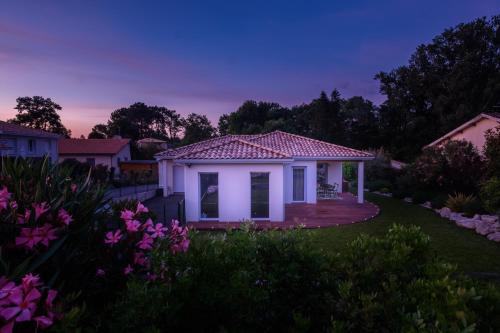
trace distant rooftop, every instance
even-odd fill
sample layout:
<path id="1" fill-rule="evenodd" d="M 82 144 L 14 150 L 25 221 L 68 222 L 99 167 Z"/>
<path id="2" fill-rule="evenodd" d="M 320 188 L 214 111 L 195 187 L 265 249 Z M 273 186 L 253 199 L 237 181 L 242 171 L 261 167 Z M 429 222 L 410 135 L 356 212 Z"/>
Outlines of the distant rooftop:
<path id="1" fill-rule="evenodd" d="M 58 143 L 59 153 L 61 155 L 112 155 L 116 154 L 126 146 L 131 141 L 128 139 L 60 139 Z"/>
<path id="2" fill-rule="evenodd" d="M 0 121 L 0 134 L 22 136 L 38 137 L 47 138 L 59 138 L 60 135 L 45 131 L 31 128 L 3 121 Z"/>

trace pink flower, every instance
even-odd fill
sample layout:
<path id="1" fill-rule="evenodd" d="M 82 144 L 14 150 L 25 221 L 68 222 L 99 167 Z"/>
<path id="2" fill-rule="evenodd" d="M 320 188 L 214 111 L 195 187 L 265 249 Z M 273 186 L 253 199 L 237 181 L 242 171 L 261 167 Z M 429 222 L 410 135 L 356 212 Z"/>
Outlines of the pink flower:
<path id="1" fill-rule="evenodd" d="M 162 223 L 157 223 L 154 227 L 152 226 L 148 227 L 147 231 L 151 233 L 151 237 L 154 238 L 161 238 L 165 237 L 167 230 L 168 229 L 161 224 Z"/>
<path id="2" fill-rule="evenodd" d="M 106 233 L 106 235 L 105 244 L 109 244 L 112 246 L 117 243 L 121 240 L 122 236 L 121 230 L 117 230 L 113 233 L 112 231 Z"/>
<path id="3" fill-rule="evenodd" d="M 16 286 L 14 282 L 8 280 L 4 277 L 0 277 L 0 306 L 3 302 L 3 300 L 6 300 L 16 289 L 20 289 L 20 287 Z"/>
<path id="4" fill-rule="evenodd" d="M 145 250 L 149 250 L 152 249 L 153 239 L 150 235 L 145 233 L 143 236 L 142 240 L 137 243 L 137 246 L 141 249 Z"/>
<path id="5" fill-rule="evenodd" d="M 52 325 L 53 323 L 53 319 L 50 317 L 53 317 L 53 315 L 49 316 L 38 316 L 32 319 L 36 321 L 39 327 L 43 329 L 48 327 Z"/>
<path id="6" fill-rule="evenodd" d="M 58 238 L 56 235 L 57 229 L 52 227 L 50 224 L 45 224 L 40 228 L 38 228 L 38 232 L 41 239 L 41 243 L 47 247 L 49 246 L 50 241 L 54 240 Z"/>
<path id="7" fill-rule="evenodd" d="M 14 322 L 13 320 L 7 323 L 7 324 L 0 328 L 0 333 L 11 333 L 13 332 Z"/>
<path id="8" fill-rule="evenodd" d="M 7 187 L 3 186 L 1 190 L 0 191 L 0 211 L 1 211 L 7 208 L 9 199 L 10 199 L 11 195 L 11 193 L 9 193 Z"/>
<path id="9" fill-rule="evenodd" d="M 136 214 L 145 213 L 149 212 L 148 208 L 143 205 L 142 203 L 138 202 L 136 210 Z"/>
<path id="10" fill-rule="evenodd" d="M 44 202 L 40 204 L 33 204 L 33 208 L 35 209 L 35 220 L 38 220 L 38 218 L 49 210 L 49 207 L 48 207 L 46 202 Z"/>
<path id="11" fill-rule="evenodd" d="M 125 220 L 125 221 L 133 219 L 135 214 L 132 211 L 125 209 L 122 211 L 121 212 L 121 216 L 120 214 L 121 219 Z"/>
<path id="12" fill-rule="evenodd" d="M 73 220 L 72 216 L 65 210 L 66 209 L 61 208 L 60 209 L 58 213 L 58 217 L 67 227 Z"/>
<path id="13" fill-rule="evenodd" d="M 144 224 L 143 224 L 142 228 L 143 230 L 153 226 L 154 224 L 152 220 L 150 219 L 152 218 L 148 218 Z"/>
<path id="14" fill-rule="evenodd" d="M 105 276 L 105 271 L 103 270 L 104 269 L 98 268 L 96 272 L 96 276 L 103 277 L 101 276 Z"/>
<path id="15" fill-rule="evenodd" d="M 153 281 L 157 280 L 157 275 L 153 273 L 147 272 L 146 275 L 146 279 L 149 281 Z"/>
<path id="16" fill-rule="evenodd" d="M 18 214 L 17 217 L 17 223 L 20 224 L 24 224 L 29 220 L 31 216 L 31 212 L 30 210 L 26 210 L 24 214 L 24 217 L 22 214 Z"/>
<path id="17" fill-rule="evenodd" d="M 26 292 L 31 289 L 37 287 L 41 285 L 41 282 L 39 282 L 40 278 L 39 279 L 39 275 L 34 275 L 31 273 L 27 273 L 22 279 L 22 285 L 25 292 Z"/>
<path id="18" fill-rule="evenodd" d="M 138 231 L 140 226 L 140 222 L 136 220 L 126 220 L 126 227 L 127 231 L 131 233 L 136 232 Z"/>
<path id="19" fill-rule="evenodd" d="M 22 228 L 21 230 L 21 234 L 15 240 L 16 247 L 17 246 L 24 246 L 28 248 L 29 249 L 31 249 L 39 243 L 42 239 L 39 234 L 38 228 Z"/>
<path id="20" fill-rule="evenodd" d="M 133 269 L 130 264 L 124 269 L 124 274 L 127 275 L 129 275 L 132 271 L 133 273 Z"/>
<path id="21" fill-rule="evenodd" d="M 35 311 L 37 306 L 36 303 L 41 295 L 39 291 L 35 288 L 33 288 L 24 296 L 22 291 L 19 289 L 10 295 L 9 300 L 11 306 L 2 308 L 0 311 L 0 314 L 4 319 L 8 321 L 14 317 L 16 317 L 15 321 L 19 322 L 32 320 L 32 316 Z"/>
<path id="22" fill-rule="evenodd" d="M 190 241 L 189 239 L 183 239 L 179 242 L 174 243 L 171 245 L 171 249 L 173 253 L 185 252 L 187 251 L 189 247 Z"/>
<path id="23" fill-rule="evenodd" d="M 76 192 L 78 187 L 77 186 L 77 185 L 73 183 L 70 187 L 72 192 L 74 193 Z"/>
<path id="24" fill-rule="evenodd" d="M 147 264 L 147 260 L 144 255 L 144 253 L 140 252 L 135 252 L 134 255 L 134 264 L 142 266 L 145 266 Z"/>
<path id="25" fill-rule="evenodd" d="M 16 201 L 14 200 L 10 202 L 10 206 L 12 210 L 13 208 L 15 211 L 18 207 L 18 205 Z"/>

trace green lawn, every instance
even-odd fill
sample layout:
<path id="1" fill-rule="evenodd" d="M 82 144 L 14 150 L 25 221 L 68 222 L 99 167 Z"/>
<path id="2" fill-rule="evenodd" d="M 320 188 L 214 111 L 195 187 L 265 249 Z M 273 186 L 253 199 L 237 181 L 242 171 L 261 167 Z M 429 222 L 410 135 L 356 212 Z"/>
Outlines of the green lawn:
<path id="1" fill-rule="evenodd" d="M 432 211 L 413 204 L 409 204 L 397 199 L 388 198 L 368 193 L 366 199 L 378 205 L 381 210 L 381 214 L 374 219 L 367 222 L 344 226 L 336 228 L 322 229 L 314 232 L 320 246 L 333 251 L 341 252 L 348 242 L 354 239 L 361 233 L 373 235 L 383 235 L 393 223 L 404 225 L 416 225 L 421 227 L 423 231 L 431 237 L 432 247 L 440 257 L 451 263 L 457 264 L 459 270 L 463 272 L 479 272 L 500 273 L 500 244 L 488 240 L 484 237 L 477 234 L 473 231 L 457 227 L 453 222 L 441 218 Z"/>

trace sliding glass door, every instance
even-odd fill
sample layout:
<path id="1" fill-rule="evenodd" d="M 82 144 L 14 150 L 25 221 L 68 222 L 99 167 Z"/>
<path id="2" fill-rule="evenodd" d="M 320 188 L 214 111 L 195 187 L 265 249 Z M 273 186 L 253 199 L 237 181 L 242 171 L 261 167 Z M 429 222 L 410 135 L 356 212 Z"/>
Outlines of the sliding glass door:
<path id="1" fill-rule="evenodd" d="M 200 189 L 200 219 L 216 219 L 219 217 L 218 204 L 218 173 L 199 173 Z"/>
<path id="2" fill-rule="evenodd" d="M 305 200 L 305 168 L 303 167 L 293 167 L 293 201 L 300 202 L 306 201 Z"/>
<path id="3" fill-rule="evenodd" d="M 269 218 L 269 173 L 251 173 L 251 218 Z"/>

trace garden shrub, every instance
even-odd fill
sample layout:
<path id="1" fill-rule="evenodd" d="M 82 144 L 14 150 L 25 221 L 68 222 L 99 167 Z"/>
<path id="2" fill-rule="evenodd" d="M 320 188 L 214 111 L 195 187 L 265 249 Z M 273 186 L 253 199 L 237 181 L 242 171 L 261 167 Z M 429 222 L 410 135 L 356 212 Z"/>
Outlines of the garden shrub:
<path id="1" fill-rule="evenodd" d="M 409 180 L 407 186 L 416 190 L 438 191 L 447 193 L 460 192 L 471 194 L 477 193 L 478 189 L 479 180 L 482 174 L 484 164 L 476 148 L 470 142 L 464 141 L 450 141 L 442 147 L 429 147 L 425 148 L 420 156 L 407 169 Z"/>
<path id="2" fill-rule="evenodd" d="M 110 301 L 131 275 L 150 280 L 157 278 L 149 269 L 151 253 L 161 241 L 166 251 L 177 253 L 186 251 L 189 245 L 186 228 L 180 227 L 175 220 L 169 229 L 158 223 L 154 223 L 146 208 L 140 202 L 126 202 L 109 206 L 104 199 L 104 188 L 94 182 L 90 173 L 84 178 L 73 178 L 71 168 L 50 164 L 47 158 L 41 161 L 18 159 L 4 159 L 0 176 L 0 332 L 31 332 L 52 326 L 55 320 L 67 318 L 56 323 L 58 331 L 65 332 L 75 321 L 82 317 L 86 302 L 95 310 L 106 305 L 103 299 Z M 79 299 L 65 303 L 73 297 Z"/>
<path id="3" fill-rule="evenodd" d="M 430 192 L 420 191 L 416 191 L 412 194 L 411 199 L 412 197 L 412 202 L 416 204 L 421 204 L 427 202 L 432 196 L 428 193 Z"/>
<path id="4" fill-rule="evenodd" d="M 430 200 L 431 204 L 431 207 L 434 209 L 440 209 L 446 206 L 446 202 L 448 199 L 448 195 L 441 193 L 437 193 L 439 194 L 434 195 L 432 199 Z"/>
<path id="5" fill-rule="evenodd" d="M 483 153 L 486 163 L 486 175 L 489 177 L 495 177 L 500 178 L 500 125 L 497 128 L 486 131 L 485 136 L 485 143 Z"/>
<path id="6" fill-rule="evenodd" d="M 453 212 L 465 212 L 466 208 L 472 206 L 473 202 L 477 200 L 473 195 L 467 195 L 463 193 L 456 193 L 454 194 L 449 196 L 446 202 L 446 207 L 450 208 Z"/>
<path id="7" fill-rule="evenodd" d="M 484 206 L 487 211 L 491 213 L 499 214 L 500 210 L 500 179 L 496 177 L 493 177 L 482 184 L 481 189 L 480 195 Z"/>
<path id="8" fill-rule="evenodd" d="M 500 307 L 500 296 L 495 289 L 486 289 L 472 281 L 452 277 L 454 267 L 439 261 L 430 247 L 430 239 L 416 227 L 393 226 L 383 238 L 362 235 L 352 242 L 341 254 L 327 254 L 314 246 L 310 231 L 300 230 L 257 232 L 251 229 L 223 234 L 195 234 L 189 251 L 177 256 L 157 249 L 154 266 L 165 274 L 165 279 L 160 282 L 129 281 L 127 290 L 110 310 L 110 321 L 105 331 L 160 332 L 174 330 L 216 332 L 227 331 L 289 331 L 410 332 L 423 331 L 430 332 L 471 331 L 475 328 L 481 331 L 498 331 L 500 327 L 495 312 Z"/>
<path id="9" fill-rule="evenodd" d="M 366 181 L 365 184 L 365 188 L 366 188 L 370 191 L 378 191 L 384 188 L 390 189 L 392 185 L 391 184 L 389 181 L 383 180 L 374 180 L 372 181 Z"/>
<path id="10" fill-rule="evenodd" d="M 380 149 L 372 152 L 375 158 L 371 160 L 365 162 L 365 176 L 367 181 L 384 181 L 390 185 L 385 187 L 391 187 L 396 177 L 397 171 L 391 167 L 391 157 L 382 149 Z"/>

